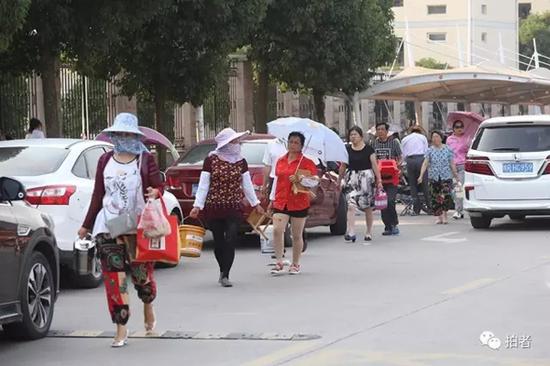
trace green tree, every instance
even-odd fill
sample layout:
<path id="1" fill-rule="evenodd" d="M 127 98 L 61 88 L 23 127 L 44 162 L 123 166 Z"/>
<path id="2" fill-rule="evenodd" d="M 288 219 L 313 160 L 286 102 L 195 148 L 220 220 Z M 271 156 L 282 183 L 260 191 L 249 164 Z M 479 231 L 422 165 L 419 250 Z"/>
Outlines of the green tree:
<path id="1" fill-rule="evenodd" d="M 415 62 L 416 67 L 417 66 L 422 67 L 430 69 L 446 69 L 450 68 L 448 64 L 446 63 L 441 63 L 438 61 L 432 58 L 427 57 L 429 58 L 423 58 Z"/>
<path id="2" fill-rule="evenodd" d="M 170 4 L 132 33 L 123 34 L 115 53 L 110 49 L 104 58 L 111 63 L 107 67 L 110 76 L 119 75 L 117 81 L 126 95 L 133 95 L 139 93 L 154 100 L 156 128 L 165 135 L 173 125 L 166 118 L 166 102 L 202 104 L 216 83 L 216 78 L 228 68 L 228 54 L 247 41 L 245 37 L 256 26 L 265 10 L 265 0 L 199 0 L 187 1 L 171 0 Z M 104 68 L 99 64 L 93 67 L 96 71 Z M 159 154 L 160 162 L 164 161 Z"/>
<path id="3" fill-rule="evenodd" d="M 41 75 L 44 99 L 45 123 L 50 137 L 58 137 L 63 135 L 61 111 L 60 80 L 60 60 L 62 56 L 81 61 L 85 59 L 94 60 L 95 56 L 104 54 L 102 52 L 117 42 L 121 35 L 132 30 L 153 14 L 164 4 L 164 0 L 32 0 L 24 23 L 15 34 L 9 47 L 0 54 L 0 72 L 20 75 L 34 71 Z"/>
<path id="4" fill-rule="evenodd" d="M 533 54 L 534 50 L 533 43 L 533 39 L 536 39 L 537 49 L 538 52 L 545 55 L 550 55 L 550 12 L 548 12 L 531 14 L 525 19 L 521 21 L 519 31 L 520 53 L 529 56 Z M 525 69 L 526 65 L 520 65 Z"/>
<path id="5" fill-rule="evenodd" d="M 9 45 L 13 36 L 22 26 L 32 0 L 2 0 L 0 3 L 0 51 L 6 49 Z"/>
<path id="6" fill-rule="evenodd" d="M 306 88 L 313 92 L 316 116 L 320 122 L 324 122 L 324 95 L 328 93 L 343 92 L 348 95 L 366 88 L 374 70 L 392 60 L 395 43 L 392 26 L 393 14 L 391 10 L 393 2 L 389 0 L 344 0 L 336 2 L 331 0 L 278 0 L 270 3 L 266 15 L 253 39 L 252 55 L 271 76 L 295 90 Z"/>

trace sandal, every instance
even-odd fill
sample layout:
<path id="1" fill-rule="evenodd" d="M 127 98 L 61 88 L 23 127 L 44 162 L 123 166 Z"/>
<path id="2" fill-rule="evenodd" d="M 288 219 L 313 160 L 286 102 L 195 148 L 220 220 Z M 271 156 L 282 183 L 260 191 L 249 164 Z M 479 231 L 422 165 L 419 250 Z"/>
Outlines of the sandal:
<path id="1" fill-rule="evenodd" d="M 282 262 L 277 262 L 274 267 L 270 270 L 271 275 L 276 276 L 280 275 L 284 273 L 284 266 Z"/>

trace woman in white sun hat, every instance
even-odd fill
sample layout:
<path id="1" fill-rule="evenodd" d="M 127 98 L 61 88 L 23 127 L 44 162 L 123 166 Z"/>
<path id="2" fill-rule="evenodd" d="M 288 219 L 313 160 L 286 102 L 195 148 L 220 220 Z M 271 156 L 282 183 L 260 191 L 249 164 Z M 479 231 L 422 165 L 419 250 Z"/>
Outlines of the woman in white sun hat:
<path id="1" fill-rule="evenodd" d="M 242 212 L 241 203 L 244 197 L 260 213 L 264 212 L 254 190 L 246 161 L 241 154 L 241 147 L 240 143 L 243 137 L 249 133 L 248 131 L 239 133 L 230 128 L 225 128 L 214 138 L 218 146 L 204 161 L 196 196 L 190 216 L 196 219 L 202 209 L 208 227 L 213 233 L 215 245 L 215 256 L 220 269 L 219 284 L 224 287 L 233 287 L 229 279 L 229 275 L 235 256 L 235 247 L 238 237 L 238 232 L 242 219 Z"/>
<path id="2" fill-rule="evenodd" d="M 152 333 L 156 323 L 152 302 L 156 296 L 156 283 L 153 275 L 154 263 L 131 263 L 128 248 L 136 244 L 136 229 L 130 220 L 124 220 L 127 224 L 121 225 L 117 218 L 134 217 L 136 223 L 138 214 L 142 211 L 147 198 L 155 199 L 162 195 L 162 181 L 159 169 L 153 157 L 142 143 L 143 133 L 139 130 L 137 117 L 129 113 L 122 113 L 117 115 L 112 126 L 104 130 L 109 136 L 114 146 L 114 150 L 106 153 L 99 158 L 97 169 L 95 183 L 89 210 L 78 234 L 80 238 L 84 238 L 91 232 L 96 241 L 100 257 L 109 311 L 113 322 L 117 327 L 116 334 L 111 347 L 121 347 L 126 345 L 128 333 L 126 326 L 130 315 L 128 290 L 126 272 L 130 272 L 132 281 L 143 304 L 145 332 Z M 117 228 L 118 234 L 114 234 L 113 227 Z"/>

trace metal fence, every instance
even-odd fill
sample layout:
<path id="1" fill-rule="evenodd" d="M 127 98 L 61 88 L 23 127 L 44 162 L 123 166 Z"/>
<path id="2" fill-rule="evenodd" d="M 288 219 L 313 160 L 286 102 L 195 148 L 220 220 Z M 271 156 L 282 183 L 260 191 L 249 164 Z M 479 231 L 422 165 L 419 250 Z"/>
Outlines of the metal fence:
<path id="1" fill-rule="evenodd" d="M 117 104 L 118 88 L 111 82 L 86 77 L 64 65 L 60 71 L 60 87 L 62 131 L 64 137 L 77 138 L 93 138 L 112 123 L 117 113 Z M 0 73 L 0 139 L 4 134 L 10 138 L 24 138 L 28 127 L 28 122 L 31 117 L 40 117 L 39 108 L 43 108 L 41 100 L 40 79 L 34 74 L 16 77 Z M 237 71 L 233 64 L 227 79 L 221 79 L 204 102 L 204 110 L 205 138 L 212 138 L 222 129 L 228 126 L 236 128 L 238 119 L 237 106 Z M 185 120 L 182 106 L 166 103 L 166 119 L 174 121 L 173 127 L 168 130 L 167 137 L 178 146 L 184 144 L 184 124 L 195 122 Z M 153 101 L 139 96 L 136 100 L 137 114 L 141 125 L 155 128 L 155 109 Z M 185 144 L 193 144 L 188 139 Z"/>
<path id="2" fill-rule="evenodd" d="M 67 68 L 62 68 L 60 73 L 61 89 L 61 109 L 63 136 L 72 138 L 91 137 L 95 136 L 108 125 L 108 101 L 107 92 L 109 83 L 103 80 L 95 80 L 84 76 Z"/>
<path id="3" fill-rule="evenodd" d="M 0 75 L 0 137 L 10 138 L 15 139 L 24 137 L 28 128 L 28 122 L 31 117 L 35 116 L 37 112 L 36 97 L 36 79 L 33 75 L 23 76 Z"/>

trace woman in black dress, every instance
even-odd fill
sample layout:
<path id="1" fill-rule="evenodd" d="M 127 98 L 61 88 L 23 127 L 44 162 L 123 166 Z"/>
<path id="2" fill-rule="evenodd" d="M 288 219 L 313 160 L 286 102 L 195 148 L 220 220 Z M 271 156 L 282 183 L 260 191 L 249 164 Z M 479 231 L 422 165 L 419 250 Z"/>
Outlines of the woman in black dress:
<path id="1" fill-rule="evenodd" d="M 367 145 L 364 141 L 362 128 L 354 126 L 348 131 L 348 139 L 350 143 L 347 147 L 349 156 L 349 164 L 342 164 L 340 171 L 340 183 L 344 178 L 343 193 L 345 193 L 348 206 L 347 217 L 347 229 L 344 238 L 347 242 L 356 242 L 355 223 L 355 213 L 357 209 L 365 212 L 367 228 L 364 238 L 365 242 L 372 241 L 373 214 L 375 187 L 382 190 L 382 182 L 375 152 L 371 146 Z"/>

